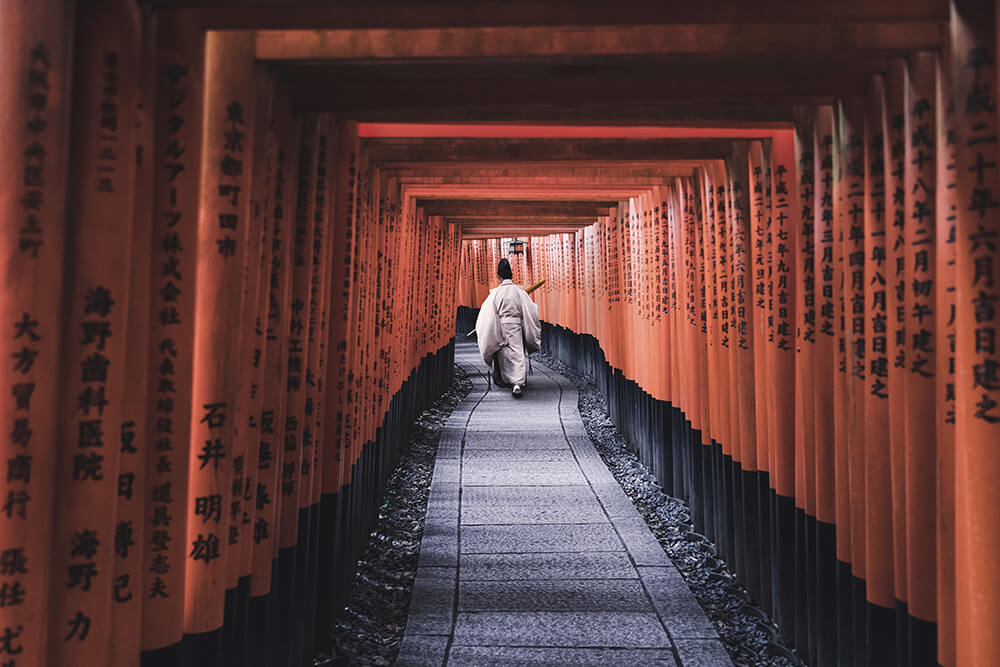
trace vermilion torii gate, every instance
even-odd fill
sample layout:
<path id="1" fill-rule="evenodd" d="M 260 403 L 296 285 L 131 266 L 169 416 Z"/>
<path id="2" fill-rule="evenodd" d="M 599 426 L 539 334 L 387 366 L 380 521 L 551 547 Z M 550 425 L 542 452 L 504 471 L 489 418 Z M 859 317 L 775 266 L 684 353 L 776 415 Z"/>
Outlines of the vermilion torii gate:
<path id="1" fill-rule="evenodd" d="M 6 0 L 0 7 L 0 217 L 4 275 L 0 314 L 9 391 L 0 404 L 5 467 L 0 477 L 0 665 L 289 665 L 307 662 L 340 605 L 407 425 L 450 382 L 455 312 L 481 303 L 507 236 L 530 238 L 517 278 L 548 281 L 537 294 L 550 348 L 601 378 L 618 422 L 665 485 L 687 501 L 741 578 L 811 664 L 1000 665 L 1000 567 L 1000 355 L 997 351 L 998 249 L 996 10 L 991 2 L 644 2 L 363 3 Z"/>

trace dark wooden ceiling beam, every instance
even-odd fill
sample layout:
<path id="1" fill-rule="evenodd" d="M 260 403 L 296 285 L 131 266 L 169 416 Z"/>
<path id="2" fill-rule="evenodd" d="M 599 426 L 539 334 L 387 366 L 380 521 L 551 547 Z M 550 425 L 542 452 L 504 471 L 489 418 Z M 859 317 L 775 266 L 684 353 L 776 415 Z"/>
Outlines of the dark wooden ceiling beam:
<path id="1" fill-rule="evenodd" d="M 594 216 L 599 209 L 617 205 L 612 201 L 564 201 L 510 200 L 506 201 L 482 200 L 443 199 L 439 200 L 417 200 L 417 206 L 423 208 L 428 215 L 440 215 L 448 217 L 514 218 L 533 217 L 549 217 L 554 216 L 569 217 Z"/>
<path id="2" fill-rule="evenodd" d="M 508 185 L 525 184 L 569 185 L 584 183 L 599 183 L 623 185 L 653 185 L 671 182 L 673 178 L 680 176 L 691 176 L 704 161 L 648 162 L 639 163 L 610 161 L 606 162 L 541 163 L 496 164 L 464 162 L 457 166 L 453 163 L 380 163 L 379 168 L 383 178 L 393 178 L 402 183 L 504 184 Z"/>
<path id="3" fill-rule="evenodd" d="M 679 122 L 730 123 L 736 121 L 765 122 L 791 122 L 795 117 L 796 104 L 751 100 L 715 102 L 672 102 L 654 105 L 620 105 L 609 99 L 603 99 L 584 106 L 559 104 L 540 106 L 513 105 L 502 107 L 483 106 L 453 107 L 440 106 L 415 109 L 398 107 L 358 111 L 350 115 L 355 119 L 364 122 L 543 122 L 568 123 L 620 123 L 649 124 Z"/>
<path id="4" fill-rule="evenodd" d="M 861 23 L 792 23 L 650 24 L 599 26 L 537 26 L 430 28 L 260 30 L 256 36 L 256 51 L 258 59 L 282 61 L 403 61 L 416 59 L 455 60 L 510 58 L 522 59 L 670 55 L 707 56 L 724 54 L 729 57 L 771 55 L 899 54 L 920 50 L 937 50 L 943 42 L 941 22 L 904 20 Z"/>
<path id="5" fill-rule="evenodd" d="M 637 140 L 625 139 L 439 139 L 367 139 L 362 142 L 369 161 L 378 164 L 385 162 L 416 162 L 420 161 L 443 162 L 473 161 L 483 162 L 595 161 L 646 161 L 724 159 L 731 151 L 731 140 L 692 140 L 670 139 Z"/>
<path id="6" fill-rule="evenodd" d="M 559 25 L 571 22 L 576 25 L 613 25 L 625 23 L 680 23 L 842 21 L 946 21 L 948 17 L 948 0 L 838 0 L 834 2 L 804 2 L 800 0 L 701 0 L 695 3 L 688 0 L 618 0 L 612 3 L 605 0 L 509 0 L 501 3 L 468 0 L 463 2 L 376 0 L 349 2 L 318 2 L 314 0 L 152 0 L 153 6 L 160 9 L 193 8 L 200 10 L 202 23 L 213 29 L 415 27 L 456 26 L 504 26 Z"/>
<path id="7" fill-rule="evenodd" d="M 601 201 L 608 200 L 618 201 L 639 195 L 649 190 L 648 186 L 626 186 L 583 184 L 568 186 L 534 185 L 530 184 L 512 185 L 478 185 L 404 184 L 401 189 L 403 196 L 418 199 L 469 199 L 522 200 L 527 197 L 540 200 L 568 200 L 572 199 Z"/>
<path id="8" fill-rule="evenodd" d="M 863 88 L 870 74 L 855 71 L 817 72 L 786 72 L 762 70 L 755 73 L 721 72 L 703 76 L 679 73 L 675 75 L 665 72 L 656 77 L 626 76 L 605 77 L 591 74 L 577 74 L 538 79 L 508 78 L 376 80 L 339 80 L 325 75 L 323 67 L 298 69 L 289 75 L 290 92 L 295 109 L 312 112 L 329 111 L 354 115 L 360 112 L 402 108 L 411 111 L 444 107 L 457 108 L 475 106 L 505 107 L 510 106 L 527 107 L 553 105 L 585 106 L 611 99 L 620 106 L 689 102 L 734 101 L 804 104 L 822 102 Z"/>

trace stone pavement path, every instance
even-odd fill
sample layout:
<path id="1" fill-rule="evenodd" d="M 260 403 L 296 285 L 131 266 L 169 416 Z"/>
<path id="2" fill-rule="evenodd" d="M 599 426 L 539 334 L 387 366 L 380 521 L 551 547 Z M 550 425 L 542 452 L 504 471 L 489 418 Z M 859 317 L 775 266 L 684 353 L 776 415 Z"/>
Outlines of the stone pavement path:
<path id="1" fill-rule="evenodd" d="M 711 623 L 625 493 L 607 469 L 587 435 L 577 408 L 578 392 L 569 380 L 537 363 L 522 400 L 512 399 L 509 389 L 487 388 L 486 369 L 474 344 L 461 339 L 456 348 L 456 361 L 470 373 L 475 385 L 467 400 L 457 408 L 443 430 L 430 490 L 418 568 L 407 626 L 397 665 L 682 665 L 686 667 L 732 664 Z"/>

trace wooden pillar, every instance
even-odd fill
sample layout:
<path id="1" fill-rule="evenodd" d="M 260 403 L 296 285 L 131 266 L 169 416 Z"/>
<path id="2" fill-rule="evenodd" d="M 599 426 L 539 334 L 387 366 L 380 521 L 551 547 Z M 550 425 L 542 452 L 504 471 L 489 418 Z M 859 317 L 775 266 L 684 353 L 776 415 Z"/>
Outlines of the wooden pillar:
<path id="1" fill-rule="evenodd" d="M 0 589 L 4 603 L 0 608 L 0 631 L 4 639 L 0 659 L 29 667 L 48 666 L 48 626 L 49 574 L 55 561 L 52 549 L 56 460 L 70 457 L 72 451 L 60 452 L 57 444 L 63 440 L 61 390 L 60 351 L 64 344 L 62 327 L 67 168 L 68 162 L 60 153 L 68 144 L 70 76 L 73 53 L 73 5 L 59 0 L 17 0 L 0 4 L 0 80 L 4 81 L 4 94 L 0 101 L 0 143 L 7 153 L 0 162 L 0 260 L 4 269 L 0 297 L 0 321 L 5 329 L 0 344 L 9 391 L 0 403 L 0 417 L 5 429 L 0 447 L 7 466 L 0 498 Z M 78 329 L 65 336 L 65 345 L 79 346 Z M 55 584 L 64 589 L 66 581 L 61 578 Z M 51 643 L 62 643 L 65 633 Z"/>
<path id="2" fill-rule="evenodd" d="M 196 275 L 201 158 L 204 44 L 203 32 L 193 16 L 184 12 L 160 14 L 157 39 L 155 145 L 151 158 L 154 166 L 152 276 L 149 383 L 146 471 L 142 601 L 143 650 L 166 664 L 181 664 L 179 650 L 184 628 L 186 537 L 186 507 L 193 375 Z M 129 478 L 120 479 L 117 492 L 125 496 L 134 492 Z"/>
<path id="3" fill-rule="evenodd" d="M 51 488 L 57 508 L 52 549 L 47 663 L 62 665 L 103 665 L 109 662 L 115 636 L 110 622 L 115 591 L 116 528 L 114 522 L 121 445 L 119 435 L 123 419 L 130 266 L 134 210 L 136 105 L 138 96 L 141 24 L 138 9 L 129 1 L 91 3 L 78 15 L 74 83 L 73 137 L 70 143 L 69 220 L 67 238 L 64 330 L 68 336 L 62 347 L 62 374 L 59 416 L 65 450 L 57 464 L 56 482 Z"/>
<path id="4" fill-rule="evenodd" d="M 251 229 L 250 205 L 253 159 L 255 88 L 253 35 L 209 31 L 205 39 L 204 129 L 201 142 L 202 165 L 199 198 L 194 341 L 194 371 L 192 392 L 186 551 L 185 635 L 190 635 L 190 651 L 184 658 L 191 664 L 217 664 L 221 659 L 221 634 L 228 567 L 235 566 L 236 551 L 228 548 L 230 514 L 223 509 L 223 499 L 231 494 L 234 422 L 236 413 L 237 381 L 241 371 L 240 348 L 243 268 Z"/>
<path id="5" fill-rule="evenodd" d="M 819 579 L 817 572 L 816 532 L 815 399 L 817 380 L 815 372 L 816 312 L 814 235 L 815 215 L 815 109 L 810 108 L 795 120 L 795 159 L 799 199 L 795 203 L 799 216 L 797 239 L 794 247 L 795 285 L 795 397 L 794 413 L 796 527 L 795 534 L 797 605 L 808 630 L 808 644 L 799 647 L 809 662 L 818 662 L 819 637 L 826 628 L 820 626 L 817 616 Z"/>
<path id="6" fill-rule="evenodd" d="M 1000 318 L 996 311 L 1000 296 L 1000 200 L 995 186 L 1000 154 L 998 150 L 997 89 L 997 32 L 995 10 L 991 3 L 952 2 L 951 38 L 953 79 L 958 147 L 956 164 L 958 212 L 956 224 L 956 431 L 955 436 L 956 478 L 956 664 L 962 666 L 1000 664 L 1000 634 L 994 631 L 1000 614 L 1000 570 L 994 565 L 1000 546 L 1000 454 L 1000 383 L 997 371 L 1000 360 Z"/>
<path id="7" fill-rule="evenodd" d="M 906 264 L 904 255 L 905 205 L 905 189 L 903 178 L 905 168 L 904 97 L 906 70 L 903 61 L 892 61 L 886 77 L 885 161 L 887 282 L 888 344 L 887 354 L 889 361 L 887 383 L 888 401 L 890 472 L 892 499 L 894 592 L 896 601 L 904 603 L 910 598 L 907 593 L 905 450 L 905 398 L 907 390 L 905 366 L 906 321 L 905 306 Z"/>
<path id="8" fill-rule="evenodd" d="M 152 292 L 153 212 L 155 165 L 155 112 L 157 32 L 155 14 L 147 8 L 142 13 L 142 28 L 145 39 L 141 51 L 139 88 L 136 107 L 134 219 L 129 287 L 126 352 L 126 384 L 120 429 L 120 465 L 118 479 L 128 485 L 128 494 L 118 485 L 115 525 L 115 565 L 111 624 L 116 636 L 112 644 L 111 663 L 124 666 L 138 666 L 142 647 L 143 569 L 146 461 L 150 454 L 149 421 Z"/>
<path id="9" fill-rule="evenodd" d="M 273 230 L 271 211 L 273 202 L 276 149 L 272 123 L 273 78 L 268 65 L 258 63 L 255 67 L 255 90 L 252 163 L 247 247 L 243 264 L 239 362 L 241 368 L 233 422 L 233 455 L 230 464 L 232 479 L 224 509 L 230 515 L 227 542 L 230 552 L 230 562 L 227 567 L 224 648 L 226 665 L 243 665 L 249 661 L 253 644 L 249 618 L 256 511 L 255 494 L 257 487 L 260 443 L 263 438 L 261 416 L 264 395 L 268 328 L 268 298 L 272 264 Z"/>
<path id="10" fill-rule="evenodd" d="M 292 233 L 290 316 L 285 347 L 281 354 L 286 355 L 285 372 L 279 383 L 280 389 L 286 392 L 284 418 L 276 424 L 274 459 L 278 477 L 272 500 L 279 507 L 275 520 L 277 569 L 274 589 L 276 609 L 274 643 L 285 647 L 273 657 L 279 664 L 286 664 L 294 652 L 289 636 L 293 630 L 296 602 L 295 587 L 296 545 L 299 535 L 300 481 L 303 458 L 302 435 L 306 418 L 305 409 L 309 363 L 309 307 L 312 275 L 314 222 L 309 213 L 315 193 L 318 120 L 313 114 L 302 117 L 296 168 L 298 172 Z"/>
<path id="11" fill-rule="evenodd" d="M 249 663 L 262 666 L 272 664 L 272 646 L 274 619 L 274 606 L 272 596 L 272 571 L 279 529 L 277 519 L 280 499 L 279 478 L 280 453 L 286 405 L 285 375 L 291 306 L 291 271 L 293 238 L 292 227 L 298 176 L 299 120 L 291 114 L 286 93 L 279 86 L 275 91 L 273 104 L 275 152 L 268 221 L 271 226 L 271 265 L 269 277 L 261 409 L 259 419 L 259 442 L 256 469 L 256 487 L 253 493 L 255 508 L 253 528 L 253 563 L 251 579 L 251 640 L 254 650 Z"/>
<path id="12" fill-rule="evenodd" d="M 889 313 L 887 303 L 890 265 L 886 250 L 887 196 L 885 177 L 887 158 L 885 135 L 885 98 L 883 80 L 878 76 L 869 87 L 865 111 L 865 185 L 863 231 L 863 259 L 865 338 L 864 356 L 860 360 L 863 367 L 864 385 L 858 391 L 858 398 L 863 401 L 865 453 L 865 555 L 868 580 L 868 600 L 882 608 L 878 613 L 891 619 L 894 613 L 886 612 L 895 608 L 895 588 L 893 565 L 891 462 L 888 444 L 890 435 L 888 378 L 889 358 Z"/>
<path id="13" fill-rule="evenodd" d="M 937 660 L 943 667 L 955 667 L 955 586 L 955 514 L 956 492 L 955 467 L 955 406 L 956 398 L 955 369 L 957 288 L 956 275 L 956 222 L 958 217 L 956 111 L 951 72 L 951 54 L 949 50 L 938 60 L 936 105 L 939 110 L 936 137 L 938 152 L 936 182 L 936 277 L 935 286 L 937 341 L 936 368 L 937 502 Z"/>
<path id="14" fill-rule="evenodd" d="M 908 611 L 907 644 L 913 653 L 911 659 L 934 652 L 932 623 L 936 620 L 936 495 L 926 491 L 936 486 L 936 356 L 939 344 L 936 334 L 937 307 L 935 301 L 936 260 L 936 167 L 938 147 L 936 140 L 937 117 L 940 112 L 936 105 L 936 54 L 925 53 L 912 55 L 907 62 L 908 75 L 904 95 L 905 170 L 903 180 L 904 189 L 906 286 L 905 290 L 907 391 L 904 412 L 905 435 L 906 533 Z"/>

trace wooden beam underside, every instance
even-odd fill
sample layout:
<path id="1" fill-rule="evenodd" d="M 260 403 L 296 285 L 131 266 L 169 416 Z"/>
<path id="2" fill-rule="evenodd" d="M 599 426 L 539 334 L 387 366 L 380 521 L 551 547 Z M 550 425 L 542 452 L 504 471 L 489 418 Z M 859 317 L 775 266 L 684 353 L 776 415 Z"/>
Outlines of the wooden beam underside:
<path id="1" fill-rule="evenodd" d="M 746 55 L 783 54 L 835 55 L 844 53 L 895 54 L 940 48 L 943 39 L 939 21 L 910 21 L 859 23 L 801 23 L 643 24 L 633 25 L 354 29 L 300 30 L 261 30 L 256 33 L 256 54 L 260 60 L 391 61 L 414 59 L 435 59 L 558 58 L 666 55 L 707 55 L 725 53 L 735 57 Z"/>
<path id="2" fill-rule="evenodd" d="M 619 0 L 612 3 L 605 0 L 512 0 L 501 2 L 464 2 L 377 0 L 319 3 L 314 0 L 152 0 L 153 6 L 162 9 L 194 9 L 201 24 L 210 29 L 259 29 L 406 28 L 494 26 L 554 26 L 566 24 L 569 18 L 574 25 L 598 25 L 683 23 L 808 22 L 947 21 L 948 0 L 883 0 L 839 0 L 835 2 L 803 2 L 799 0 L 702 0 L 696 3 L 685 0 Z"/>

